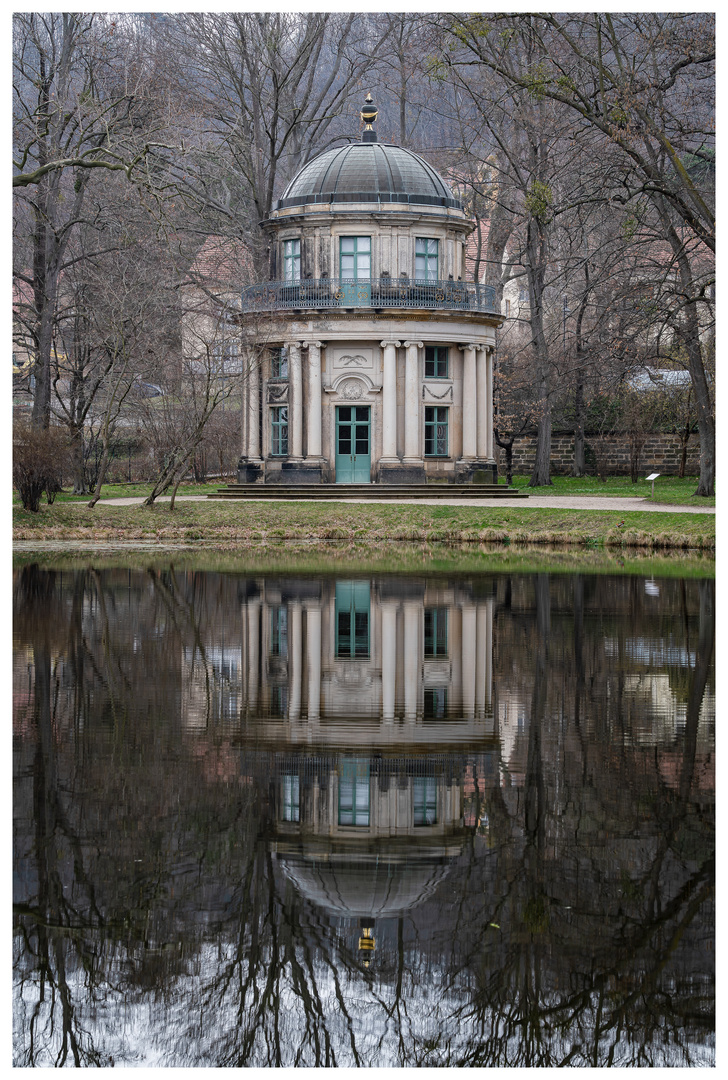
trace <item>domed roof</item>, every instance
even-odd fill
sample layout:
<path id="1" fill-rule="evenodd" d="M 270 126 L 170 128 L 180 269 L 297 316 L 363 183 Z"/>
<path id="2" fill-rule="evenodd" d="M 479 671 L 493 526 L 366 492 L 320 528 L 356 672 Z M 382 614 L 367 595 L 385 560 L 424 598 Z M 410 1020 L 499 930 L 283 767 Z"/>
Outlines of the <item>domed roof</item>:
<path id="1" fill-rule="evenodd" d="M 361 141 L 324 152 L 308 163 L 289 184 L 282 197 L 275 205 L 275 209 L 314 203 L 346 203 L 375 202 L 441 206 L 462 209 L 462 203 L 454 197 L 452 192 L 440 175 L 420 156 L 400 146 L 383 144 L 376 141 Z"/>
<path id="2" fill-rule="evenodd" d="M 349 917 L 389 917 L 404 913 L 427 899 L 448 872 L 449 862 L 439 859 L 399 862 L 375 859 L 350 858 L 343 860 L 331 861 L 279 855 L 278 859 L 285 875 L 303 895 L 328 912 Z"/>

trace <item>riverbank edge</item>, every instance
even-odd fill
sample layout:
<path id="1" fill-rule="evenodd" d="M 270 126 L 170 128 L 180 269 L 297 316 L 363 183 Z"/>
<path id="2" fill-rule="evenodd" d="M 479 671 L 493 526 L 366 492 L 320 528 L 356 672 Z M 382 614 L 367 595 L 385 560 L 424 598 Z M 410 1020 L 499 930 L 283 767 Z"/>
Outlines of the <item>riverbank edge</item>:
<path id="1" fill-rule="evenodd" d="M 47 543 L 136 545 L 140 547 L 180 545 L 231 551 L 245 545 L 287 542 L 426 543 L 430 544 L 561 545 L 592 549 L 600 547 L 625 551 L 636 549 L 715 552 L 716 540 L 715 515 L 576 509 L 449 507 L 430 506 L 274 504 L 242 507 L 211 503 L 183 503 L 171 512 L 168 506 L 142 507 L 98 506 L 92 511 L 68 504 L 45 506 L 36 515 L 16 509 L 14 513 L 13 542 L 42 546 Z"/>

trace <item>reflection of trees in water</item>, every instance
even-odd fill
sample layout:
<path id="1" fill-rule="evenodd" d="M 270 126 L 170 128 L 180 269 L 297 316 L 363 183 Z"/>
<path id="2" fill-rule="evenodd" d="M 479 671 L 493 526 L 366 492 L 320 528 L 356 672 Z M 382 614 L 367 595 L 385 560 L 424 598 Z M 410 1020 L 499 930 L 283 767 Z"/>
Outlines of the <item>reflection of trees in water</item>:
<path id="1" fill-rule="evenodd" d="M 498 647 L 517 668 L 530 701 L 522 785 L 507 787 L 474 756 L 464 754 L 461 776 L 475 777 L 471 834 L 440 890 L 419 906 L 378 924 L 375 961 L 365 970 L 357 953 L 358 922 L 329 914 L 299 894 L 272 857 L 269 842 L 274 757 L 242 752 L 224 731 L 208 731 L 202 740 L 183 735 L 178 724 L 180 653 L 186 643 L 204 652 L 210 599 L 221 618 L 232 612 L 240 589 L 214 575 L 56 573 L 28 570 L 18 575 L 15 638 L 32 652 L 33 684 L 29 702 L 16 706 L 16 1064 L 103 1064 L 151 1050 L 166 1064 L 222 1065 L 453 1065 L 660 1064 L 695 1064 L 711 1035 L 712 793 L 697 787 L 700 709 L 711 675 L 714 618 L 712 582 L 667 589 L 672 629 L 696 655 L 685 682 L 686 724 L 665 772 L 665 752 L 640 746 L 617 730 L 618 708 L 601 703 L 604 624 L 623 650 L 624 634 L 609 608 L 596 615 L 593 579 L 517 578 L 510 583 L 511 608 L 498 611 Z M 622 585 L 632 633 L 653 627 L 641 594 Z M 125 1012 L 148 1016 L 142 1044 L 127 1035 Z M 116 619 L 124 608 L 133 614 L 133 631 Z M 142 660 L 134 651 L 134 636 L 145 639 Z M 607 663 L 612 678 L 620 661 Z"/>

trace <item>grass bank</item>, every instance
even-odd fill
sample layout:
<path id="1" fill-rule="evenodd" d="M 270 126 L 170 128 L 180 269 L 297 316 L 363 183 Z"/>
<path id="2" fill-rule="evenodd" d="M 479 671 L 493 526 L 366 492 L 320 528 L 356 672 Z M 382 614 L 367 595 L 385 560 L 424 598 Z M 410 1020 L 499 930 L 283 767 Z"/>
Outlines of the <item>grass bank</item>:
<path id="1" fill-rule="evenodd" d="M 207 546 L 232 552 L 242 544 L 275 543 L 283 541 L 331 541 L 385 543 L 400 541 L 423 543 L 561 544 L 589 547 L 714 550 L 715 544 L 715 516 L 665 512 L 551 509 L 531 507 L 406 505 L 322 503 L 179 503 L 172 513 L 167 502 L 153 507 L 97 505 L 92 511 L 83 503 L 56 502 L 34 514 L 14 508 L 14 540 L 27 542 L 62 541 Z"/>
<path id="2" fill-rule="evenodd" d="M 349 576 L 376 574 L 436 576 L 469 573 L 569 573 L 634 575 L 643 578 L 714 578 L 716 562 L 709 552 L 682 551 L 663 554 L 644 549 L 590 549 L 551 545 L 527 546 L 462 543 L 323 542 L 282 541 L 263 543 L 245 542 L 232 551 L 193 547 L 133 549 L 97 543 L 84 551 L 61 548 L 17 552 L 13 560 L 15 568 L 32 563 L 53 570 L 106 569 L 198 571 L 226 573 L 303 575 L 342 574 Z"/>

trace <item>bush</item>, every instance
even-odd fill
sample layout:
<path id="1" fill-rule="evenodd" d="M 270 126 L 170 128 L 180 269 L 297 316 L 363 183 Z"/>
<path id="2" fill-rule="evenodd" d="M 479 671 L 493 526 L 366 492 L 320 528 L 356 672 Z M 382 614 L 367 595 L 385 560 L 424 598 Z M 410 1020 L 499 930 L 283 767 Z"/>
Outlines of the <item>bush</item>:
<path id="1" fill-rule="evenodd" d="M 63 473 L 69 469 L 69 450 L 67 432 L 59 427 L 51 427 L 45 431 L 26 424 L 20 424 L 15 427 L 13 435 L 13 484 L 18 492 L 24 509 L 38 513 L 42 493 L 46 492 L 48 502 L 52 503 L 57 492 L 61 490 Z"/>

